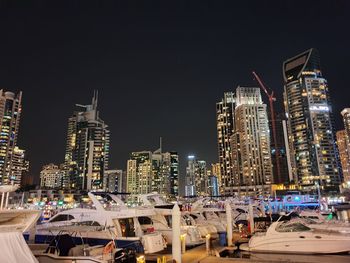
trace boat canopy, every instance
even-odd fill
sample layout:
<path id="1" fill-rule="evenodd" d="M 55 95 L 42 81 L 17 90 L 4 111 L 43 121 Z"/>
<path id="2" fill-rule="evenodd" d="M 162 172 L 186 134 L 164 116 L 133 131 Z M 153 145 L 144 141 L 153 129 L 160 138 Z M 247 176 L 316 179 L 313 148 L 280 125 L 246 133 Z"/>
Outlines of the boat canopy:
<path id="1" fill-rule="evenodd" d="M 35 258 L 30 249 L 26 243 L 23 236 L 21 232 L 3 232 L 0 236 L 1 258 L 0 262 L 10 262 L 33 263 L 38 263 L 37 259 Z"/>

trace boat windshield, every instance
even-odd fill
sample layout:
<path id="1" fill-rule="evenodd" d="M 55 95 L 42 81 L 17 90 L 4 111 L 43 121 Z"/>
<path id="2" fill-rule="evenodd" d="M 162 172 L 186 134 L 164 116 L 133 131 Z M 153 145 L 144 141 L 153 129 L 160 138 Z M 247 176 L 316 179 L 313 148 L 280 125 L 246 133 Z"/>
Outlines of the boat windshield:
<path id="1" fill-rule="evenodd" d="M 277 232 L 301 232 L 310 231 L 311 229 L 299 222 L 295 222 L 293 223 L 283 223 L 277 226 L 276 229 Z"/>

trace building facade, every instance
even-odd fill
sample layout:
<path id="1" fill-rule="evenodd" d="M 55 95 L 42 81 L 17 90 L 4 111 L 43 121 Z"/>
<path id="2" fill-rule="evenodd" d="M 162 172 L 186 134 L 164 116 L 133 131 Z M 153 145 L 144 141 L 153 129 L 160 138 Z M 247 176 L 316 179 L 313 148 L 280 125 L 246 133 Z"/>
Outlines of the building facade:
<path id="1" fill-rule="evenodd" d="M 218 179 L 217 177 L 213 175 L 209 175 L 208 178 L 208 195 L 211 196 L 219 196 L 220 192 L 219 194 Z"/>
<path id="2" fill-rule="evenodd" d="M 188 196 L 203 196 L 208 194 L 208 181 L 207 174 L 206 161 L 202 160 L 197 160 L 195 156 L 191 155 L 189 156 L 188 157 L 188 164 L 186 168 L 186 178 L 185 195 Z"/>
<path id="3" fill-rule="evenodd" d="M 211 166 L 211 172 L 212 170 L 211 174 L 216 177 L 218 182 L 217 181 L 218 187 L 218 193 L 219 193 L 218 195 L 222 194 L 223 192 L 221 180 L 221 174 L 220 163 L 213 163 Z"/>
<path id="4" fill-rule="evenodd" d="M 21 111 L 22 95 L 22 91 L 17 94 L 7 91 L 1 89 L 0 92 L 0 157 L 0 184 L 9 184 L 12 182 L 20 184 L 20 178 L 18 178 L 17 165 L 18 158 L 19 152 L 15 152 L 15 148 L 17 145 L 17 141 Z"/>
<path id="5" fill-rule="evenodd" d="M 233 133 L 234 125 L 234 118 L 235 100 L 233 92 L 225 92 L 224 96 L 220 102 L 216 103 L 216 117 L 217 129 L 218 151 L 218 158 L 220 166 L 220 173 L 221 177 L 220 184 L 219 188 L 223 190 L 221 191 L 229 194 L 229 193 L 233 194 L 233 185 L 236 183 L 235 180 L 232 167 L 232 154 L 230 142 L 230 139 Z"/>
<path id="6" fill-rule="evenodd" d="M 23 150 L 15 146 L 13 150 L 12 155 L 10 167 L 10 180 L 15 183 L 13 184 L 23 185 L 22 180 L 26 175 L 29 171 L 29 162 L 26 158 L 25 150 Z"/>
<path id="7" fill-rule="evenodd" d="M 284 90 L 284 101 L 287 117 L 288 135 L 290 142 L 290 154 L 292 161 L 295 182 L 304 189 L 316 189 L 318 183 L 323 190 L 338 191 L 338 187 L 341 181 L 341 175 L 339 158 L 335 141 L 335 136 L 332 111 L 327 80 L 323 76 L 321 70 L 318 52 L 314 49 L 310 49 L 292 58 L 286 60 L 283 64 Z"/>
<path id="8" fill-rule="evenodd" d="M 65 159 L 65 165 L 67 170 L 66 175 L 63 181 L 63 187 L 72 189 L 81 190 L 101 189 L 103 185 L 103 175 L 105 170 L 108 170 L 109 152 L 110 135 L 108 127 L 103 120 L 99 117 L 99 113 L 97 109 L 97 93 L 95 93 L 91 105 L 76 105 L 80 110 L 74 112 L 73 116 L 69 118 L 68 123 L 67 139 Z"/>
<path id="9" fill-rule="evenodd" d="M 342 169 L 344 186 L 346 187 L 350 187 L 350 151 L 349 138 L 346 132 L 346 130 L 341 130 L 336 132 L 338 151 L 339 149 L 339 155 Z"/>
<path id="10" fill-rule="evenodd" d="M 233 135 L 231 137 L 232 160 L 233 172 L 235 179 L 234 189 L 239 192 L 258 193 L 265 193 L 270 191 L 270 186 L 273 181 L 270 144 L 270 135 L 266 105 L 262 101 L 260 89 L 253 87 L 237 87 L 236 92 L 235 122 Z"/>
<path id="11" fill-rule="evenodd" d="M 340 131 L 337 132 L 337 143 L 339 150 L 341 163 L 342 167 L 343 177 L 344 186 L 349 187 L 350 187 L 350 108 L 346 108 L 341 111 L 341 114 L 343 118 L 344 130 Z"/>
<path id="12" fill-rule="evenodd" d="M 153 192 L 157 192 L 169 199 L 174 199 L 178 194 L 178 187 L 179 165 L 178 156 L 177 152 L 162 152 L 160 147 L 160 149 L 154 152 L 148 151 L 135 152 L 131 153 L 130 159 L 127 162 L 127 192 L 135 195 L 138 194 L 147 194 Z"/>
<path id="13" fill-rule="evenodd" d="M 52 163 L 51 164 L 45 165 L 43 166 L 41 171 L 40 174 L 40 186 L 41 188 L 52 189 L 60 189 L 62 186 L 62 182 L 63 178 L 65 175 L 65 170 L 61 167 Z"/>
<path id="14" fill-rule="evenodd" d="M 276 139 L 277 143 L 278 151 L 275 150 L 275 145 L 273 144 L 273 140 L 271 140 L 271 157 L 273 172 L 273 184 L 285 184 L 290 182 L 289 175 L 289 170 L 287 156 L 286 141 L 288 141 L 288 138 L 285 138 L 285 134 L 283 124 L 285 120 L 285 114 L 281 113 L 275 114 L 275 119 Z M 279 160 L 279 173 L 277 170 L 277 157 Z M 272 131 L 271 122 L 269 120 L 269 125 L 270 131 Z"/>
<path id="15" fill-rule="evenodd" d="M 123 175 L 123 171 L 121 170 L 115 169 L 113 170 L 107 170 L 104 172 L 103 183 L 103 189 L 108 192 L 114 192 L 123 193 L 126 191 L 123 191 L 123 179 L 124 181 Z"/>

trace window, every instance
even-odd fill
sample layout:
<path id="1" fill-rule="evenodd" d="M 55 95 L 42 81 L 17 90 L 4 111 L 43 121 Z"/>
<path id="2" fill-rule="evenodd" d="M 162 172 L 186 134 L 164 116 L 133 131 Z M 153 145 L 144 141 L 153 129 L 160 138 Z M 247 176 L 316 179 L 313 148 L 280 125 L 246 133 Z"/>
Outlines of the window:
<path id="1" fill-rule="evenodd" d="M 288 224 L 283 224 L 279 225 L 276 229 L 277 232 L 299 232 L 310 231 L 311 229 L 304 225 L 300 223 L 292 223 Z"/>
<path id="2" fill-rule="evenodd" d="M 139 217 L 138 219 L 140 224 L 143 225 L 149 225 L 153 224 L 152 219 L 148 217 Z"/>
<path id="3" fill-rule="evenodd" d="M 136 236 L 135 231 L 134 223 L 133 218 L 126 218 L 124 219 L 119 219 L 119 223 L 121 228 L 122 236 L 125 237 L 134 237 Z"/>
<path id="4" fill-rule="evenodd" d="M 69 221 L 75 218 L 71 215 L 67 214 L 60 214 L 62 215 L 58 215 L 50 220 L 49 222 L 56 222 L 65 221 Z"/>
<path id="5" fill-rule="evenodd" d="M 164 216 L 166 220 L 169 227 L 172 227 L 172 216 L 170 215 L 166 215 Z"/>

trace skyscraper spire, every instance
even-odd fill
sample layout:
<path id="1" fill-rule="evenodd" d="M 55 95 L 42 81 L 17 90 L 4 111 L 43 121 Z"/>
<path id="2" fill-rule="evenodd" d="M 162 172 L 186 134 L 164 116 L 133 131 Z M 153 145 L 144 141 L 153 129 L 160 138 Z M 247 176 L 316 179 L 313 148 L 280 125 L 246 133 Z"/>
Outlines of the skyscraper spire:
<path id="1" fill-rule="evenodd" d="M 162 137 L 160 137 L 159 140 L 159 148 L 161 154 L 162 152 Z"/>
<path id="2" fill-rule="evenodd" d="M 98 99 L 98 90 L 94 90 L 93 94 L 92 103 L 92 109 L 95 110 L 97 109 Z"/>

